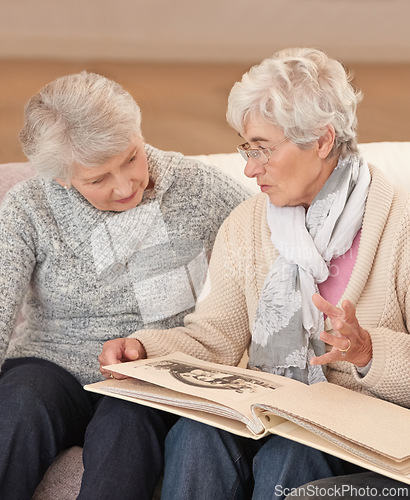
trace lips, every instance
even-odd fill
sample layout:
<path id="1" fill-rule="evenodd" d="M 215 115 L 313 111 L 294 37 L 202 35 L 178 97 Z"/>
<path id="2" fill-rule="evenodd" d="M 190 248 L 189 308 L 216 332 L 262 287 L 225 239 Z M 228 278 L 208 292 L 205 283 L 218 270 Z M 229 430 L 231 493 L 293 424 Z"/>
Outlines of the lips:
<path id="1" fill-rule="evenodd" d="M 118 203 L 125 204 L 131 201 L 135 197 L 136 193 L 135 191 L 130 197 L 118 200 L 115 201 Z"/>

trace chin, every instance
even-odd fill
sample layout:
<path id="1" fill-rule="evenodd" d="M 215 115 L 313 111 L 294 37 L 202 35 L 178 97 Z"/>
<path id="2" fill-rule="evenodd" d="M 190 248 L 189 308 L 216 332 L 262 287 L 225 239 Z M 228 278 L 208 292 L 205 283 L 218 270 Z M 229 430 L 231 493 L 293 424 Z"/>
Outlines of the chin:
<path id="1" fill-rule="evenodd" d="M 269 197 L 270 203 L 279 208 L 280 207 L 288 206 L 288 204 L 283 200 L 281 200 L 277 198 L 273 197 Z"/>
<path id="2" fill-rule="evenodd" d="M 95 207 L 97 208 L 101 211 L 106 212 L 104 211 L 117 212 L 122 212 L 135 208 L 136 205 L 137 207 L 137 204 L 129 205 L 125 205 L 113 204 L 113 205 L 102 207 Z"/>
<path id="3" fill-rule="evenodd" d="M 130 210 L 138 206 L 138 203 L 133 203 L 133 204 L 122 206 L 118 207 L 118 206 L 113 207 L 109 209 L 108 210 L 116 212 L 122 212 Z"/>
<path id="4" fill-rule="evenodd" d="M 288 200 L 280 199 L 276 197 L 272 196 L 273 197 L 269 197 L 270 202 L 275 206 L 279 208 L 284 207 L 296 207 L 301 206 L 304 208 L 308 208 L 310 204 L 299 201 L 292 201 Z"/>

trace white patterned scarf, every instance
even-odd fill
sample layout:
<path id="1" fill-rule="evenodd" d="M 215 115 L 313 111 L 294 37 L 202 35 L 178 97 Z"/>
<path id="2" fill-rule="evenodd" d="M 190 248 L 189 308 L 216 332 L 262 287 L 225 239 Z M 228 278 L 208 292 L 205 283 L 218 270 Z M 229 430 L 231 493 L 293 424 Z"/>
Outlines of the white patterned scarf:
<path id="1" fill-rule="evenodd" d="M 329 265 L 331 260 L 347 252 L 361 227 L 370 180 L 370 175 L 367 163 L 354 155 L 341 159 L 307 211 L 302 207 L 277 207 L 268 202 L 267 219 L 271 234 L 271 239 L 279 254 L 265 280 L 254 321 L 248 367 L 293 378 L 308 384 L 326 380 L 322 367 L 308 364 L 311 358 L 325 353 L 325 343 L 318 337 L 324 326 L 323 314 L 314 307 L 311 297 L 318 289 L 317 284 L 325 281 L 329 275 Z"/>

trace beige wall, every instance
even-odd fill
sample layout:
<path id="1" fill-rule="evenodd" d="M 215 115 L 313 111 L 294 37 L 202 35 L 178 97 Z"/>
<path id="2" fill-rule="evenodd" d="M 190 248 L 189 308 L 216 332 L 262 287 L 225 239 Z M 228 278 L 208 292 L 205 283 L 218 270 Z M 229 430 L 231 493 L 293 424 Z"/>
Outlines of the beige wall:
<path id="1" fill-rule="evenodd" d="M 410 17 L 410 0 L 163 0 L 0 0 L 0 57 L 71 59 L 107 59 L 169 61 L 249 61 L 258 60 L 285 46 L 307 45 L 324 48 L 331 55 L 347 61 L 410 61 L 410 38 L 408 24 Z"/>

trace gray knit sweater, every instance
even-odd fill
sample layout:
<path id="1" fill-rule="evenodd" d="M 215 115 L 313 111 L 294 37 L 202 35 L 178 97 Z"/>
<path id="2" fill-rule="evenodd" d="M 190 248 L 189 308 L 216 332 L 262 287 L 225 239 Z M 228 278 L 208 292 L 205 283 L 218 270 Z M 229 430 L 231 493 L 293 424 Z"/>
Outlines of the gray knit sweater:
<path id="1" fill-rule="evenodd" d="M 248 193 L 233 180 L 215 169 L 172 152 L 164 152 L 146 146 L 150 176 L 155 182 L 154 190 L 146 192 L 141 203 L 134 209 L 119 213 L 98 211 L 74 189 L 64 190 L 56 181 L 34 177 L 14 187 L 4 199 L 0 212 L 0 365 L 8 358 L 31 356 L 51 361 L 67 369 L 83 384 L 101 379 L 97 358 L 105 341 L 117 337 L 126 336 L 137 330 L 147 328 L 167 329 L 181 324 L 185 315 L 192 310 L 205 278 L 207 267 L 207 256 L 212 247 L 218 228 L 234 207 L 247 198 Z M 25 320 L 17 326 L 16 335 L 11 335 L 21 305 Z"/>

